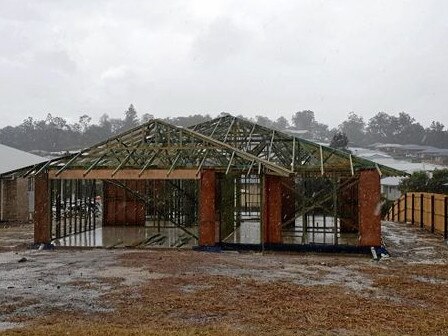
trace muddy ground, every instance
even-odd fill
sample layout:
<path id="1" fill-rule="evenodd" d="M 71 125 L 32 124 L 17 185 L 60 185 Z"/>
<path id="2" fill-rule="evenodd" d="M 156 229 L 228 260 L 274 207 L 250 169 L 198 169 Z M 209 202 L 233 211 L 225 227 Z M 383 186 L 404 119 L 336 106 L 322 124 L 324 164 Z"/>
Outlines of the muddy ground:
<path id="1" fill-rule="evenodd" d="M 384 241 L 393 257 L 379 262 L 372 261 L 370 256 L 352 255 L 257 253 L 210 253 L 185 250 L 145 250 L 106 249 L 37 251 L 25 248 L 32 239 L 32 226 L 28 224 L 0 225 L 0 335 L 268 335 L 448 335 L 448 247 L 441 238 L 408 225 L 385 222 L 383 226 Z"/>

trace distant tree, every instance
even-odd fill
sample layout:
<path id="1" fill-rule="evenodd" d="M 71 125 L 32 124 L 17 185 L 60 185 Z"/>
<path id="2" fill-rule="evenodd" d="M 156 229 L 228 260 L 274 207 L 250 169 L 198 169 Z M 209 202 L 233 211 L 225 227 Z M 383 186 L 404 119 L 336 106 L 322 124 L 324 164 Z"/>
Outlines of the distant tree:
<path id="1" fill-rule="evenodd" d="M 295 128 L 301 130 L 307 130 L 311 132 L 316 122 L 314 112 L 310 110 L 302 110 L 304 111 L 299 111 L 294 114 L 292 118 L 292 122 Z"/>
<path id="2" fill-rule="evenodd" d="M 110 118 L 109 121 L 111 128 L 112 135 L 113 134 L 118 134 L 126 130 L 125 124 L 123 119 L 117 118 Z"/>
<path id="3" fill-rule="evenodd" d="M 426 130 L 425 128 L 425 133 L 426 137 L 424 142 L 428 145 L 441 148 L 447 148 L 448 146 L 448 131 L 444 130 L 445 126 L 441 123 L 440 122 L 432 121 L 431 125 Z"/>
<path id="4" fill-rule="evenodd" d="M 367 137 L 372 143 L 374 142 L 408 144 L 421 144 L 425 143 L 426 137 L 425 129 L 408 114 L 402 111 L 398 116 L 392 116 L 384 112 L 380 112 L 369 120 L 366 131 Z"/>
<path id="5" fill-rule="evenodd" d="M 394 127 L 393 122 L 391 116 L 384 112 L 380 112 L 373 116 L 369 121 L 366 128 L 367 134 L 369 138 L 372 143 L 377 142 L 384 143 L 390 141 L 393 136 L 394 132 Z"/>
<path id="6" fill-rule="evenodd" d="M 212 119 L 209 114 L 204 115 L 198 114 L 194 114 L 196 115 L 191 115 L 187 117 L 169 117 L 162 120 L 166 121 L 177 126 L 188 127 L 192 126 L 196 124 L 211 120 Z"/>
<path id="7" fill-rule="evenodd" d="M 80 117 L 79 118 L 79 125 L 81 125 L 81 132 L 84 133 L 89 127 L 92 120 L 92 117 L 91 117 L 86 114 L 85 114 Z"/>
<path id="8" fill-rule="evenodd" d="M 89 126 L 83 134 L 81 143 L 84 147 L 93 145 L 96 143 L 100 142 L 109 138 L 112 136 L 112 125 L 109 117 L 107 114 L 103 114 L 100 118 L 98 124 L 94 124 Z"/>
<path id="9" fill-rule="evenodd" d="M 440 122 L 432 121 L 430 126 L 429 129 L 434 132 L 439 133 L 439 132 L 443 132 L 445 126 L 441 123 Z"/>
<path id="10" fill-rule="evenodd" d="M 125 112 L 125 117 L 123 123 L 123 125 L 120 131 L 125 131 L 133 128 L 137 126 L 138 126 L 139 122 L 137 112 L 133 104 L 131 104 L 127 110 Z"/>
<path id="11" fill-rule="evenodd" d="M 432 176 L 428 182 L 428 192 L 444 194 L 448 194 L 448 169 L 437 169 L 432 172 Z"/>
<path id="12" fill-rule="evenodd" d="M 399 189 L 402 193 L 411 192 L 424 192 L 444 194 L 448 194 L 448 169 L 435 169 L 431 174 L 431 175 L 423 171 L 415 172 L 411 175 L 405 178 L 401 181 L 399 185 Z"/>
<path id="13" fill-rule="evenodd" d="M 402 144 L 422 144 L 425 139 L 425 135 L 424 128 L 419 123 L 415 122 L 415 119 L 408 114 L 404 112 L 400 112 L 398 117 L 392 117 L 396 125 L 396 133 L 394 134 L 395 142 Z"/>
<path id="14" fill-rule="evenodd" d="M 314 112 L 310 110 L 304 110 L 295 113 L 292 117 L 292 123 L 295 128 L 299 130 L 306 130 L 309 132 L 303 136 L 306 138 L 309 138 L 322 141 L 327 141 L 331 137 L 331 133 L 329 130 L 328 125 L 323 124 L 316 121 Z"/>
<path id="15" fill-rule="evenodd" d="M 330 147 L 341 150 L 348 151 L 348 145 L 349 141 L 347 135 L 344 133 L 339 131 L 335 134 L 334 135 L 331 141 L 330 146 Z"/>
<path id="16" fill-rule="evenodd" d="M 313 130 L 313 136 L 316 140 L 323 141 L 328 141 L 330 137 L 332 137 L 331 131 L 329 129 L 328 125 L 327 125 L 320 123 L 316 123 Z"/>
<path id="17" fill-rule="evenodd" d="M 411 192 L 427 192 L 428 190 L 429 182 L 430 178 L 427 172 L 425 171 L 419 171 L 413 173 L 409 176 L 401 180 L 399 184 L 399 189 L 402 193 Z"/>
<path id="18" fill-rule="evenodd" d="M 154 119 L 154 115 L 147 113 L 146 113 L 141 116 L 140 123 L 142 124 L 146 123 L 151 120 Z"/>
<path id="19" fill-rule="evenodd" d="M 108 114 L 104 114 L 100 117 L 99 122 L 99 126 L 105 130 L 110 134 L 112 133 L 112 127 L 109 115 Z"/>
<path id="20" fill-rule="evenodd" d="M 18 126 L 6 126 L 0 130 L 0 143 L 27 151 L 33 150 L 60 151 L 88 146 L 131 128 L 154 117 L 147 112 L 139 119 L 135 107 L 131 104 L 124 114 L 124 118 L 111 118 L 106 114 L 102 115 L 97 124 L 93 123 L 91 117 L 86 114 L 82 115 L 76 123 L 70 124 L 62 117 L 49 114 L 41 120 L 30 117 L 26 119 Z M 295 113 L 292 117 L 292 126 L 297 129 L 307 130 L 309 132 L 303 137 L 321 141 L 329 141 L 339 131 L 345 133 L 350 141 L 356 144 L 364 144 L 378 142 L 398 143 L 405 144 L 409 143 L 429 145 L 441 148 L 448 148 L 448 132 L 442 123 L 433 121 L 429 127 L 425 129 L 418 123 L 409 114 L 402 112 L 395 116 L 382 112 L 378 113 L 365 124 L 362 118 L 354 113 L 350 114 L 346 120 L 342 122 L 339 129 L 330 129 L 327 125 L 317 122 L 313 111 L 304 110 Z M 188 127 L 211 119 L 210 115 L 193 114 L 185 117 L 172 117 L 163 119 L 177 126 Z M 281 117 L 274 120 L 264 116 L 257 116 L 255 121 L 265 126 L 282 130 L 290 126 L 287 118 Z M 229 115 L 221 112 L 220 116 Z M 244 119 L 244 115 L 239 117 Z"/>
<path id="21" fill-rule="evenodd" d="M 365 123 L 362 117 L 358 115 L 351 111 L 348 116 L 347 120 L 343 121 L 339 126 L 339 130 L 347 136 L 353 143 L 357 145 L 361 145 L 365 143 Z"/>
<path id="22" fill-rule="evenodd" d="M 276 125 L 275 124 L 272 120 L 267 117 L 259 115 L 258 114 L 255 118 L 255 122 L 260 125 L 267 127 L 272 128 Z"/>
<path id="23" fill-rule="evenodd" d="M 285 117 L 281 116 L 276 120 L 275 124 L 276 128 L 280 130 L 284 130 L 288 128 L 290 126 L 289 123 L 289 122 Z"/>
<path id="24" fill-rule="evenodd" d="M 34 117 L 27 117 L 29 118 L 25 119 L 19 127 L 23 128 L 25 131 L 29 131 L 34 130 L 35 126 L 35 122 L 33 118 Z"/>

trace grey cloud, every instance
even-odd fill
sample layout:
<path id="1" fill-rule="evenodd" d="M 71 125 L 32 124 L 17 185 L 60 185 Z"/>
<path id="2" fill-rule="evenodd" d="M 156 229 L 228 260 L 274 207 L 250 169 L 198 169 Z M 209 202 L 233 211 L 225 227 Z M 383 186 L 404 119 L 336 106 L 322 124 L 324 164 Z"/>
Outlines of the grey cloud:
<path id="1" fill-rule="evenodd" d="M 204 29 L 200 32 L 193 44 L 192 49 L 193 60 L 195 61 L 204 62 L 211 65 L 218 64 L 235 55 L 242 54 L 245 48 L 250 48 L 251 38 L 250 32 L 243 28 L 237 26 L 231 19 L 224 17 L 219 17 Z"/>
<path id="2" fill-rule="evenodd" d="M 2 0 L 0 14 L 0 126 L 19 123 L 30 114 L 41 116 L 48 112 L 76 120 L 80 113 L 88 113 L 96 120 L 103 112 L 118 117 L 132 101 L 140 113 L 149 112 L 161 117 L 177 114 L 233 112 L 251 116 L 262 114 L 277 117 L 281 114 L 288 116 L 299 109 L 313 109 L 320 120 L 335 126 L 352 110 L 367 118 L 382 110 L 390 113 L 409 112 L 426 125 L 434 118 L 448 125 L 447 104 L 448 67 L 445 60 L 448 50 L 448 1 L 361 1 L 357 0 L 337 1 L 190 1 L 139 1 L 97 0 L 93 1 L 45 0 L 15 1 Z"/>

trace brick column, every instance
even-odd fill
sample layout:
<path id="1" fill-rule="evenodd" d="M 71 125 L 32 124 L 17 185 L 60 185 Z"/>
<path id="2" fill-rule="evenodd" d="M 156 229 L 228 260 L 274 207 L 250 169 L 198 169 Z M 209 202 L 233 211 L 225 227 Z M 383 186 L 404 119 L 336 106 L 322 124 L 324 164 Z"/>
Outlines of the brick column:
<path id="1" fill-rule="evenodd" d="M 216 175 L 214 170 L 205 170 L 201 173 L 199 196 L 199 246 L 214 246 L 216 241 L 216 223 L 215 219 Z"/>
<path id="2" fill-rule="evenodd" d="M 377 170 L 365 170 L 360 172 L 358 188 L 358 200 L 359 236 L 359 246 L 381 246 L 381 229 L 380 206 L 380 177 Z"/>
<path id="3" fill-rule="evenodd" d="M 264 175 L 263 206 L 263 217 L 264 243 L 282 243 L 282 229 L 281 225 L 282 221 L 282 192 L 281 177 L 270 175 Z"/>
<path id="4" fill-rule="evenodd" d="M 35 203 L 34 226 L 34 242 L 39 244 L 44 243 L 51 243 L 51 214 L 50 210 L 51 205 L 50 192 L 50 181 L 48 178 L 48 173 L 45 172 L 40 174 L 35 177 Z"/>

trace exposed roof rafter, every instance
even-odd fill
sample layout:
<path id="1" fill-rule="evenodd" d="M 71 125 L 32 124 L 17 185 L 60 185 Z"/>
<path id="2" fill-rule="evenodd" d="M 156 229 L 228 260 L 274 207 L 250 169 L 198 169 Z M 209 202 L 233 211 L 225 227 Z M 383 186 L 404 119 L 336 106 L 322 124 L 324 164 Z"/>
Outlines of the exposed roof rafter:
<path id="1" fill-rule="evenodd" d="M 282 167 L 293 170 L 296 174 L 313 171 L 320 173 L 328 171 L 340 171 L 351 175 L 355 171 L 365 169 L 374 169 L 378 166 L 384 176 L 403 176 L 407 173 L 355 156 L 343 151 L 318 144 L 298 137 L 279 130 L 274 130 L 245 119 L 229 115 L 225 115 L 193 126 L 195 131 L 212 138 L 229 144 L 233 146 Z"/>

